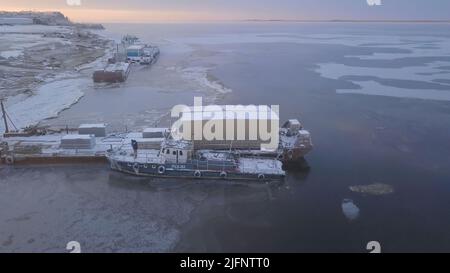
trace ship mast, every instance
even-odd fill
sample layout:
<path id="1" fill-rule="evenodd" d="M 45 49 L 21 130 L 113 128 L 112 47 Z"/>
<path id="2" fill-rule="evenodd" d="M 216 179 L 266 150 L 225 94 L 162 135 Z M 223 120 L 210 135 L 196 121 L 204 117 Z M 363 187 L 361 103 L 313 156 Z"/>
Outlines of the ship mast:
<path id="1" fill-rule="evenodd" d="M 0 99 L 0 103 L 1 107 L 2 115 L 5 127 L 5 132 L 6 134 L 9 133 L 8 123 L 7 121 L 7 117 L 3 102 L 3 99 Z"/>

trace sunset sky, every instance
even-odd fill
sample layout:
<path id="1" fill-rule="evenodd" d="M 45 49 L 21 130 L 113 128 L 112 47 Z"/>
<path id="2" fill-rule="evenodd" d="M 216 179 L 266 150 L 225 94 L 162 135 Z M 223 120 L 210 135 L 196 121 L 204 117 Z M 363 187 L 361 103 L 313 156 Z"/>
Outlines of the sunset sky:
<path id="1" fill-rule="evenodd" d="M 0 0 L 0 10 L 56 10 L 61 11 L 75 21 L 90 22 L 128 22 L 214 20 L 270 19 L 294 19 L 317 20 L 344 19 L 389 19 L 401 20 L 410 19 L 450 19 L 450 0 L 381 0 L 382 5 L 369 6 L 366 0 L 125 0 Z M 67 3 L 75 3 L 81 1 L 81 6 L 71 5 Z M 376 2 L 380 0 L 368 0 Z"/>

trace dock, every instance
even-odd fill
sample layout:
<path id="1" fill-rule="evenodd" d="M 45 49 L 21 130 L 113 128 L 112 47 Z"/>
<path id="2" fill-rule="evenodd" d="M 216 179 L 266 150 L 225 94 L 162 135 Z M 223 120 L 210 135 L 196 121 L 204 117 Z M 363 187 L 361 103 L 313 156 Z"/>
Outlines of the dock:
<path id="1" fill-rule="evenodd" d="M 113 150 L 133 150 L 146 151 L 151 150 L 160 151 L 161 145 L 169 139 L 174 139 L 170 128 L 147 128 L 139 132 L 107 132 L 107 125 L 102 123 L 96 124 L 82 124 L 77 128 L 41 128 L 33 127 L 19 130 L 11 123 L 16 130 L 9 131 L 9 117 L 3 106 L 1 99 L 3 118 L 6 130 L 0 140 L 0 161 L 5 164 L 30 163 L 62 163 L 85 162 L 105 162 Z M 197 142 L 188 138 L 182 140 L 190 142 L 192 149 L 184 152 L 191 153 L 201 151 L 233 152 L 242 157 L 253 159 L 258 158 L 275 159 L 283 163 L 291 163 L 302 159 L 306 154 L 310 152 L 313 146 L 310 133 L 306 131 L 297 119 L 290 119 L 278 130 L 279 138 L 278 147 L 274 149 L 267 149 L 261 145 L 262 140 L 255 145 L 251 140 L 237 141 L 224 140 L 218 141 L 203 141 Z M 194 121 L 186 117 L 185 123 L 190 124 Z"/>
<path id="2" fill-rule="evenodd" d="M 132 140 L 136 140 L 140 148 L 145 149 L 154 148 L 158 149 L 166 134 L 166 128 L 151 128 L 147 129 L 142 132 L 120 132 L 107 134 L 107 128 L 106 124 L 98 123 L 100 124 L 82 124 L 77 128 L 36 128 L 20 131 L 10 131 L 8 127 L 6 132 L 0 139 L 0 163 L 12 165 L 12 164 L 29 163 L 67 163 L 106 162 L 106 155 L 109 150 L 130 146 Z M 3 117 L 7 116 L 5 111 Z M 8 124 L 5 119 L 5 124 Z"/>
<path id="3" fill-rule="evenodd" d="M 96 83 L 118 83 L 126 81 L 131 71 L 131 65 L 135 64 L 146 65 L 151 65 L 155 63 L 160 55 L 160 51 L 158 47 L 141 43 L 137 37 L 128 35 L 123 38 L 121 43 L 116 44 L 116 50 L 111 58 L 108 60 L 108 64 L 102 69 L 97 69 L 93 74 L 93 81 Z"/>

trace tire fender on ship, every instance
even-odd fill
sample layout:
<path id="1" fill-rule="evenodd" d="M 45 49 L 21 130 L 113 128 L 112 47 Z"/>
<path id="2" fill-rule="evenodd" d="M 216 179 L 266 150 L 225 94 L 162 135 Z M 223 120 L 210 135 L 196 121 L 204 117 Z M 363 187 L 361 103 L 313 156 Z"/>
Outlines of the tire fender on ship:
<path id="1" fill-rule="evenodd" d="M 221 179 L 222 178 L 226 178 L 227 177 L 227 173 L 224 171 L 223 170 L 220 174 Z"/>
<path id="2" fill-rule="evenodd" d="M 15 163 L 15 159 L 13 155 L 9 155 L 5 157 L 5 163 L 9 165 L 13 165 Z"/>
<path id="3" fill-rule="evenodd" d="M 291 148 L 290 151 L 289 149 L 287 153 L 289 157 L 291 160 L 293 157 L 293 151 Z"/>
<path id="4" fill-rule="evenodd" d="M 202 176 L 202 173 L 198 170 L 197 169 L 194 173 L 194 177 L 197 177 L 198 178 Z"/>
<path id="5" fill-rule="evenodd" d="M 164 174 L 166 170 L 164 166 L 163 167 L 162 165 L 158 167 L 158 173 L 160 174 Z"/>
<path id="6" fill-rule="evenodd" d="M 133 169 L 136 174 L 140 173 L 139 172 L 139 164 L 138 163 L 134 163 L 133 165 Z"/>

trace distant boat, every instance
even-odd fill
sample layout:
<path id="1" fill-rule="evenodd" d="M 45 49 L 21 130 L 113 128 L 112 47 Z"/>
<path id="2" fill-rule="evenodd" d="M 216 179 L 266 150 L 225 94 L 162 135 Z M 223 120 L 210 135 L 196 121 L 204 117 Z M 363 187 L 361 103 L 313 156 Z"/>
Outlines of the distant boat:
<path id="1" fill-rule="evenodd" d="M 159 56 L 160 52 L 159 48 L 154 46 L 151 46 L 143 44 L 132 44 L 126 48 L 126 55 L 127 61 L 134 63 L 147 64 L 147 65 L 152 64 L 156 61 Z"/>
<path id="2" fill-rule="evenodd" d="M 122 37 L 122 44 L 127 45 L 131 45 L 139 42 L 139 38 L 138 37 L 133 35 L 128 34 Z"/>
<path id="3" fill-rule="evenodd" d="M 149 65 L 155 63 L 159 56 L 160 52 L 158 47 L 142 43 L 137 36 L 127 34 L 127 35 L 123 36 L 122 41 L 122 45 L 125 50 L 126 59 L 128 62 Z"/>

